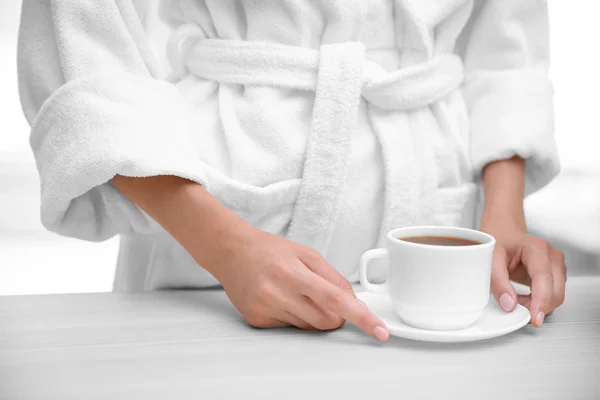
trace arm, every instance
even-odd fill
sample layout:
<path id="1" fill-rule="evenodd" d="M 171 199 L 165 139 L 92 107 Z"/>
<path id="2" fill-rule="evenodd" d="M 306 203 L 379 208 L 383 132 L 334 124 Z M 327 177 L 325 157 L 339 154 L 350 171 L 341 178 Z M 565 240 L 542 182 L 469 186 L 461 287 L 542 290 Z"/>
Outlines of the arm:
<path id="1" fill-rule="evenodd" d="M 457 44 L 458 50 L 464 61 L 465 69 L 465 80 L 463 89 L 470 120 L 470 150 L 473 168 L 480 179 L 487 164 L 518 157 L 524 160 L 524 196 L 531 194 L 548 184 L 559 172 L 559 162 L 554 135 L 553 116 L 553 86 L 548 75 L 550 57 L 547 1 L 543 0 L 475 0 L 473 13 Z"/>
<path id="2" fill-rule="evenodd" d="M 280 237 L 257 230 L 221 204 L 200 185 L 178 177 L 162 176 L 142 178 L 132 178 L 117 176 L 112 179 L 112 184 L 131 201 L 147 212 L 190 252 L 191 256 L 221 282 L 229 298 L 242 315 L 251 325 L 264 328 L 294 325 L 300 328 L 327 330 L 338 328 L 347 319 L 378 340 L 385 341 L 389 335 L 383 323 L 356 299 L 351 285 L 316 252 Z"/>
<path id="3" fill-rule="evenodd" d="M 483 172 L 483 181 L 486 200 L 484 206 L 480 229 L 493 235 L 496 239 L 493 263 L 491 289 L 497 300 L 506 311 L 512 311 L 519 302 L 530 310 L 532 323 L 538 327 L 542 325 L 546 316 L 563 303 L 565 298 L 566 266 L 563 253 L 545 241 L 528 234 L 523 209 L 525 164 L 522 159 L 516 157 L 511 159 L 499 161 L 487 165 Z M 531 295 L 518 296 L 510 282 L 511 280 L 531 287 Z"/>
<path id="4" fill-rule="evenodd" d="M 26 116 L 32 127 L 31 142 L 41 180 L 42 223 L 51 231 L 90 240 L 101 240 L 121 232 L 152 233 L 163 227 L 204 267 L 220 281 L 231 301 L 250 324 L 261 327 L 293 325 L 304 328 L 333 329 L 348 320 L 380 340 L 388 339 L 383 323 L 357 301 L 349 283 L 318 254 L 312 250 L 252 227 L 212 197 L 186 124 L 186 104 L 174 86 L 155 78 L 156 66 L 138 14 L 145 2 L 134 3 L 130 0 L 102 0 L 86 2 L 24 0 L 19 41 L 19 78 L 21 99 Z"/>
<path id="5" fill-rule="evenodd" d="M 185 104 L 176 87 L 156 78 L 158 67 L 154 59 L 139 16 L 131 0 L 102 0 L 84 3 L 58 0 L 24 0 L 18 42 L 18 67 L 20 96 L 25 115 L 31 126 L 30 141 L 39 173 L 41 186 L 41 220 L 47 229 L 60 234 L 98 242 L 120 233 L 155 233 L 161 228 L 155 221 L 108 183 L 115 175 L 145 177 L 164 175 L 174 175 L 207 186 L 205 177 L 185 122 Z"/>
<path id="6" fill-rule="evenodd" d="M 473 14 L 459 44 L 465 64 L 466 76 L 464 89 L 471 125 L 471 156 L 475 170 L 483 182 L 485 199 L 480 229 L 492 234 L 496 239 L 492 273 L 491 291 L 505 311 L 512 311 L 519 302 L 530 309 L 532 323 L 537 327 L 541 326 L 545 317 L 565 300 L 566 267 L 562 253 L 542 240 L 528 235 L 523 210 L 523 198 L 549 183 L 560 171 L 553 131 L 553 88 L 548 76 L 549 60 L 548 4 L 543 0 L 476 0 Z M 531 296 L 517 296 L 510 280 L 531 286 Z"/>

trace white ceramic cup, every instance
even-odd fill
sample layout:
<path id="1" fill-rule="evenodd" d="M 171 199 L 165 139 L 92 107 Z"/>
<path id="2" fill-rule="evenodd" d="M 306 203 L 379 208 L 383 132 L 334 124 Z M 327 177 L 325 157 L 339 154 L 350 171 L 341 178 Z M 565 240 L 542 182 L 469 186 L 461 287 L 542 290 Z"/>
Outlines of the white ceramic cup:
<path id="1" fill-rule="evenodd" d="M 492 259 L 495 242 L 494 237 L 480 231 L 462 228 L 437 226 L 418 226 L 395 229 L 388 233 L 386 248 L 369 250 L 361 258 L 359 269 L 360 283 L 369 292 L 389 295 L 396 314 L 405 323 L 417 328 L 432 330 L 457 330 L 466 328 L 474 324 L 482 314 L 489 301 Z M 415 237 L 426 236 L 460 238 L 475 241 L 482 244 L 463 246 L 449 246 L 422 244 L 401 240 L 401 238 Z M 387 281 L 383 284 L 374 284 L 368 281 L 367 275 L 371 260 L 382 259 L 387 263 Z"/>

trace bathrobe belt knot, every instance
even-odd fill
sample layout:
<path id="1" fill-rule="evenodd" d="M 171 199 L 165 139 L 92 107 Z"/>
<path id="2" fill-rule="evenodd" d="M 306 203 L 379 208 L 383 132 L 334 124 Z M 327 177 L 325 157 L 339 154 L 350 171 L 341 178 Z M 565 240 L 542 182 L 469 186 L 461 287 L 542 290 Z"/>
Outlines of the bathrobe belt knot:
<path id="1" fill-rule="evenodd" d="M 386 110 L 397 111 L 409 111 L 429 106 L 442 99 L 460 85 L 463 79 L 463 66 L 459 57 L 452 54 L 439 55 L 425 62 L 390 72 L 366 58 L 364 45 L 359 42 L 325 44 L 317 49 L 297 47 L 274 43 L 201 38 L 180 53 L 180 73 L 190 74 L 221 83 L 267 86 L 316 92 L 301 186 L 287 238 L 322 252 L 326 251 L 340 206 L 340 198 L 343 194 L 352 135 L 361 98 L 370 105 Z M 388 209 L 382 222 L 382 236 L 398 219 Z M 386 141 L 385 136 L 395 135 L 393 131 L 378 134 L 382 147 L 399 144 L 392 139 Z M 390 196 L 394 196 L 394 188 L 390 181 L 398 180 L 388 174 L 385 187 Z M 393 152 L 383 151 L 384 158 L 392 156 Z M 389 173 L 402 174 L 402 170 Z M 407 193 L 397 193 L 405 197 Z"/>

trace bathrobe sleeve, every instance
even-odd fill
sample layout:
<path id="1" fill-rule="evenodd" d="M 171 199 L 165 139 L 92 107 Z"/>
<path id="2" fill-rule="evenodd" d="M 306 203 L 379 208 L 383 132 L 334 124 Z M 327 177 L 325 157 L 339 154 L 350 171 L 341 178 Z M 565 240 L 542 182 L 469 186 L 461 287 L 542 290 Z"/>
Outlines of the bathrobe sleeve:
<path id="1" fill-rule="evenodd" d="M 175 86 L 156 78 L 157 64 L 153 51 L 144 33 L 143 20 L 144 1 L 130 0 L 99 0 L 88 2 L 57 0 L 24 0 L 18 47 L 18 68 L 21 103 L 31 127 L 30 142 L 35 158 L 41 182 L 41 221 L 46 228 L 59 234 L 88 240 L 101 241 L 121 233 L 152 233 L 160 228 L 151 218 L 121 195 L 109 182 L 116 175 L 143 177 L 162 175 L 176 175 L 206 186 L 205 177 L 185 122 L 184 103 Z"/>
<path id="2" fill-rule="evenodd" d="M 465 66 L 464 92 L 470 119 L 470 150 L 472 163 L 479 177 L 483 167 L 490 162 L 510 158 L 516 155 L 526 160 L 526 196 L 547 185 L 558 173 L 560 169 L 553 129 L 553 86 L 548 76 L 549 62 L 549 35 L 547 2 L 543 0 L 475 0 L 474 11 L 459 41 Z"/>

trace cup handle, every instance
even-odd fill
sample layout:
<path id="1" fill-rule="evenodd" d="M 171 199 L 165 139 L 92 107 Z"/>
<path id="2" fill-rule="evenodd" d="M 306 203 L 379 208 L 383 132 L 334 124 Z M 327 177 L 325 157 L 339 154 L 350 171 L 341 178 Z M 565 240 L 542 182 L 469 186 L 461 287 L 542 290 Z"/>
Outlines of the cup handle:
<path id="1" fill-rule="evenodd" d="M 368 291 L 372 293 L 380 294 L 384 294 L 388 292 L 388 287 L 387 281 L 382 284 L 374 284 L 368 281 L 367 272 L 372 261 L 378 259 L 384 258 L 388 261 L 389 255 L 388 250 L 382 248 L 380 249 L 373 249 L 368 251 L 363 254 L 360 260 L 359 269 L 359 279 L 362 286 Z"/>

